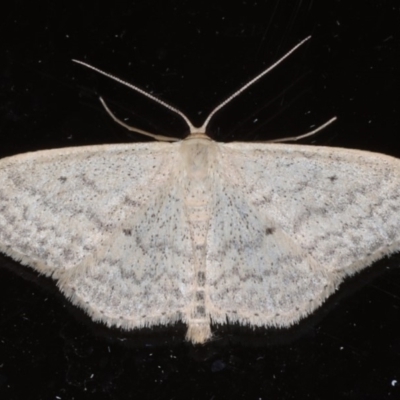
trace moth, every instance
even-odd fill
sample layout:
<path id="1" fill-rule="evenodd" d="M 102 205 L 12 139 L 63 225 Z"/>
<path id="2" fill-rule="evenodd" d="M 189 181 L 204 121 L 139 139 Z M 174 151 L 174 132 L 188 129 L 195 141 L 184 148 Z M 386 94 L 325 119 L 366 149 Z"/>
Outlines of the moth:
<path id="1" fill-rule="evenodd" d="M 382 154 L 338 148 L 272 143 L 217 143 L 205 133 L 208 123 L 215 113 L 286 58 L 304 42 L 306 38 L 269 68 L 246 84 L 212 111 L 201 127 L 195 127 L 182 112 L 141 89 L 84 63 L 80 63 L 124 84 L 152 99 L 181 116 L 189 126 L 190 134 L 183 140 L 168 138 L 130 127 L 113 115 L 101 98 L 103 105 L 115 121 L 128 128 L 158 140 L 150 143 L 118 144 L 56 149 L 17 155 L 0 160 L 0 251 L 17 261 L 55 279 L 60 289 L 73 303 L 86 311 L 93 319 L 111 326 L 131 329 L 183 321 L 188 327 L 186 339 L 194 343 L 203 343 L 212 337 L 211 324 L 239 323 L 244 325 L 281 327 L 292 325 L 319 307 L 344 279 L 379 259 L 400 249 L 400 160 Z M 331 123 L 332 119 L 318 129 L 290 140 L 307 137 Z"/>

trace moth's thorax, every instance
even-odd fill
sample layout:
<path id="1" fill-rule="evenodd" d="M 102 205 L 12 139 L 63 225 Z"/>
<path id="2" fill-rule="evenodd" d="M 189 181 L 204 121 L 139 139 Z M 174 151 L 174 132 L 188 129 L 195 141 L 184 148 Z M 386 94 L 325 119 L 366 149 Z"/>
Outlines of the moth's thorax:
<path id="1" fill-rule="evenodd" d="M 196 233 L 194 239 L 197 244 L 204 243 L 210 215 L 209 207 L 214 189 L 214 175 L 216 160 L 217 144 L 211 140 L 203 139 L 191 139 L 181 143 L 182 147 L 181 152 L 183 159 L 183 170 L 179 172 L 182 180 L 181 185 L 183 190 L 185 202 L 185 208 L 188 215 L 188 219 L 197 226 Z M 197 227 L 198 222 L 201 226 Z"/>
<path id="2" fill-rule="evenodd" d="M 214 141 L 207 139 L 192 139 L 190 140 L 184 140 L 181 144 L 181 148 L 186 177 L 191 180 L 201 180 L 206 179 L 209 175 L 213 166 L 214 166 L 216 159 L 216 144 Z"/>

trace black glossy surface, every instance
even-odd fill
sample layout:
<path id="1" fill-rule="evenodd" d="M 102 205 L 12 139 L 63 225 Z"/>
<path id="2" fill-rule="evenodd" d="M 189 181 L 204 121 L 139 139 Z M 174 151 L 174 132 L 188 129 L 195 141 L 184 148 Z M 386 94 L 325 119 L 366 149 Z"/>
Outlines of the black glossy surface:
<path id="1" fill-rule="evenodd" d="M 219 114 L 211 123 L 209 133 L 217 140 L 263 140 L 300 134 L 336 115 L 339 121 L 305 143 L 363 149 L 400 156 L 399 45 L 400 7 L 397 1 L 313 1 L 201 2 L 160 0 L 132 2 L 128 5 L 114 2 L 101 6 L 87 2 L 14 1 L 0 16 L 3 43 L 1 47 L 0 116 L 1 156 L 39 149 L 102 143 L 131 142 L 146 140 L 116 126 L 105 113 L 96 97 L 100 93 L 118 115 L 143 128 L 157 133 L 184 136 L 188 131 L 180 119 L 125 88 L 71 62 L 71 57 L 84 60 L 142 87 L 180 108 L 198 124 L 215 105 L 309 34 L 314 38 L 277 69 Z M 0 399 L 334 399 L 400 399 L 400 254 L 381 261 L 343 284 L 338 292 L 315 314 L 290 330 L 252 330 L 233 326 L 217 330 L 216 340 L 202 347 L 195 347 L 183 341 L 185 328 L 181 326 L 127 333 L 107 329 L 91 321 L 62 297 L 51 280 L 43 278 L 5 257 L 0 257 Z"/>

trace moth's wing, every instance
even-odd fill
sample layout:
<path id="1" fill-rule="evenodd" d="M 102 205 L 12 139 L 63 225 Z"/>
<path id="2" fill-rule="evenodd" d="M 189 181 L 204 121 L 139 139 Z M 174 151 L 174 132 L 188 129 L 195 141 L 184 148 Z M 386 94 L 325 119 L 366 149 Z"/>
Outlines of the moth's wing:
<path id="1" fill-rule="evenodd" d="M 384 155 L 345 149 L 289 145 L 232 143 L 220 145 L 219 192 L 209 232 L 207 275 L 209 287 L 211 316 L 215 321 L 223 322 L 224 317 L 257 325 L 286 325 L 294 322 L 317 307 L 345 276 L 371 264 L 375 260 L 400 249 L 400 161 Z"/>
<path id="2" fill-rule="evenodd" d="M 189 287 L 193 280 L 192 247 L 187 220 L 183 213 L 183 198 L 176 181 L 175 170 L 179 164 L 179 144 L 145 143 L 143 144 L 95 146 L 44 151 L 7 158 L 0 161 L 0 250 L 20 262 L 56 279 L 64 293 L 96 319 L 100 319 L 110 325 L 133 327 L 171 322 L 181 318 L 181 313 L 189 301 Z"/>

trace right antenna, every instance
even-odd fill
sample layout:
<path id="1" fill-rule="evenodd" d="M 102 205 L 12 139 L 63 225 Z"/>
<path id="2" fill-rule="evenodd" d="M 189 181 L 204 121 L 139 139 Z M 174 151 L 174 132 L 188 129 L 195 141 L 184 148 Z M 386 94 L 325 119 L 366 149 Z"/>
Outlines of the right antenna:
<path id="1" fill-rule="evenodd" d="M 273 64 L 265 70 L 235 92 L 221 103 L 215 108 L 211 112 L 208 116 L 203 124 L 198 130 L 202 132 L 206 132 L 207 125 L 213 116 L 222 108 L 230 102 L 250 86 L 252 85 L 277 66 L 293 53 L 296 50 L 307 41 L 312 37 L 308 36 L 290 50 Z"/>

